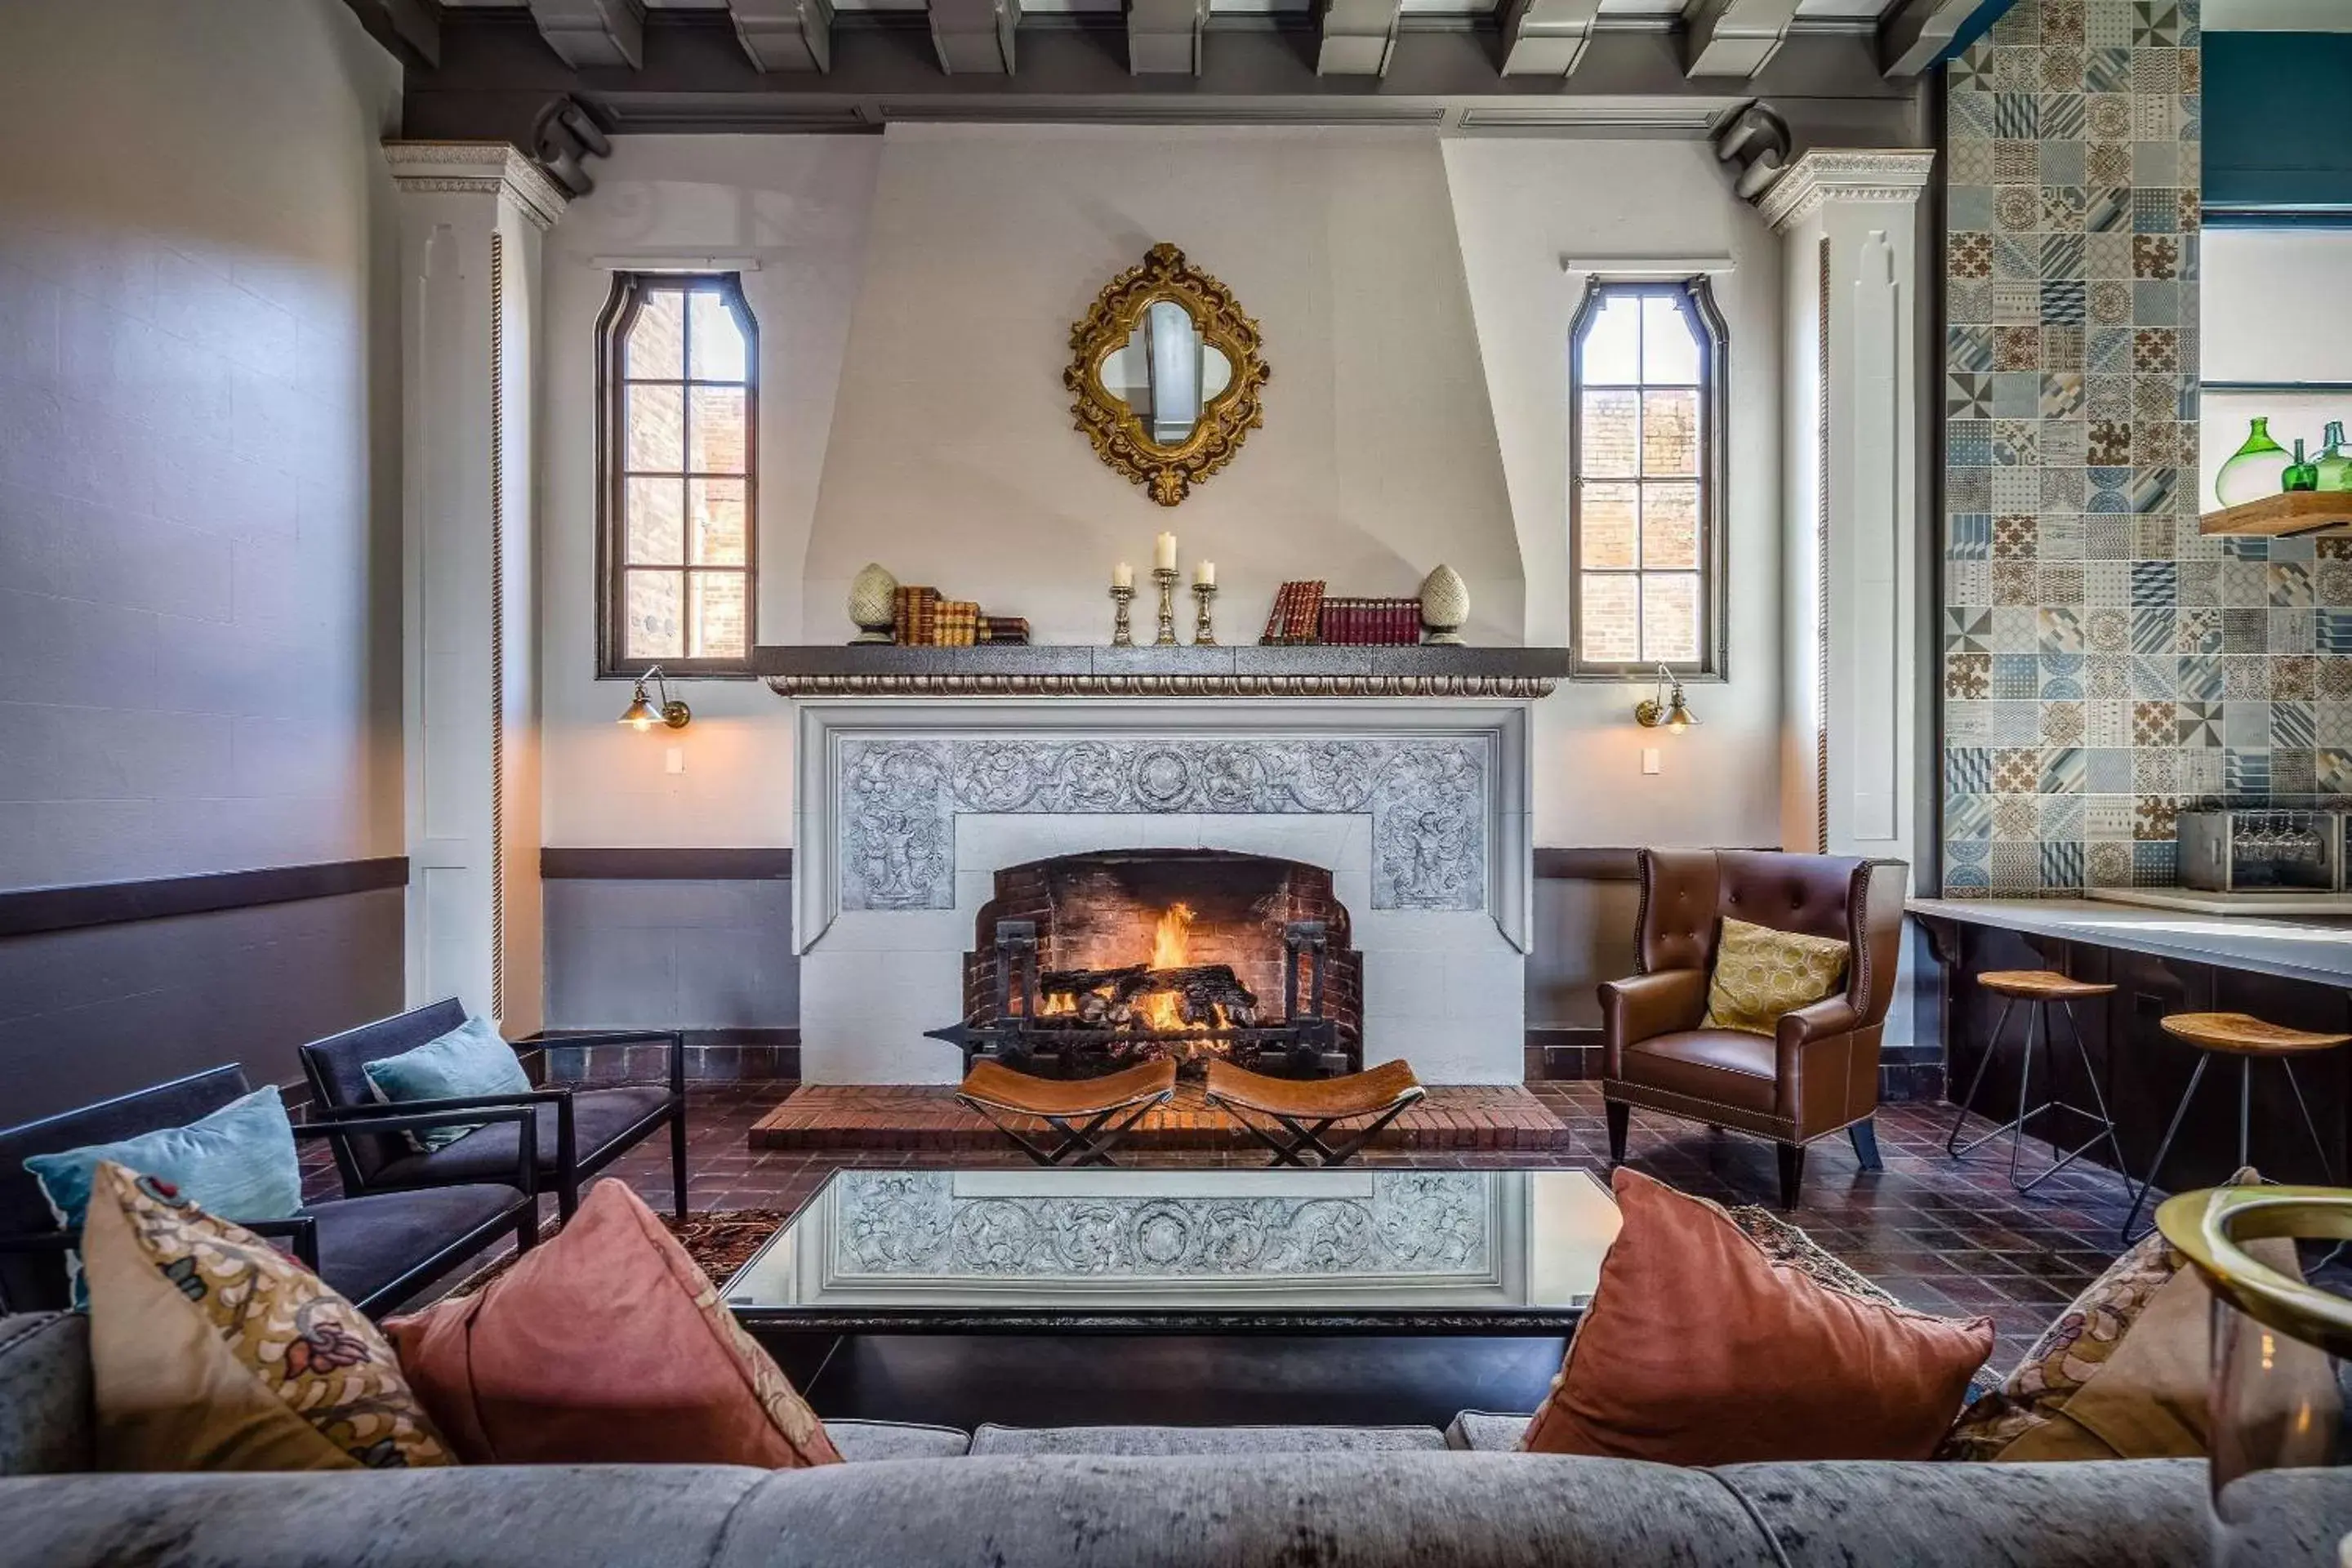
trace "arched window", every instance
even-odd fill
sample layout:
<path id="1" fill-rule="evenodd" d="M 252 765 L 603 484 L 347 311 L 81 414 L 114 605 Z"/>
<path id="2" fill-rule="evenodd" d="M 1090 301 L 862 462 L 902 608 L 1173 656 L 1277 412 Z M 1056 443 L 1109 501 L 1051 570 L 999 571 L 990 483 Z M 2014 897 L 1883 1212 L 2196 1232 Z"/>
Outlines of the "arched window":
<path id="1" fill-rule="evenodd" d="M 1570 525 L 1574 669 L 1579 675 L 1603 679 L 1643 674 L 1662 664 L 1685 676 L 1721 676 L 1724 659 L 1721 497 L 1725 334 L 1705 279 L 1671 282 L 1593 282 L 1571 324 Z"/>
<path id="2" fill-rule="evenodd" d="M 758 339 L 737 275 L 619 274 L 599 327 L 600 663 L 604 675 L 634 676 L 657 661 L 670 674 L 748 675 L 754 634 Z"/>

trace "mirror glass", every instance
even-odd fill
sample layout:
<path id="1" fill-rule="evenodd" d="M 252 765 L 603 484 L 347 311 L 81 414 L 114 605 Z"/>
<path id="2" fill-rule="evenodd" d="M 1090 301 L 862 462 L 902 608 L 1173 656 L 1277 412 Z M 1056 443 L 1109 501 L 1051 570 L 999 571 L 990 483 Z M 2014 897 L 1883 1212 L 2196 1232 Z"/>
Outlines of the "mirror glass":
<path id="1" fill-rule="evenodd" d="M 1183 444 L 1198 427 L 1203 407 L 1223 393 L 1232 382 L 1233 367 L 1222 351 L 1203 341 L 1192 316 L 1175 300 L 1157 300 L 1147 307 L 1126 343 L 1104 357 L 1097 375 L 1105 390 L 1135 415 L 1151 443 L 1167 447 Z"/>

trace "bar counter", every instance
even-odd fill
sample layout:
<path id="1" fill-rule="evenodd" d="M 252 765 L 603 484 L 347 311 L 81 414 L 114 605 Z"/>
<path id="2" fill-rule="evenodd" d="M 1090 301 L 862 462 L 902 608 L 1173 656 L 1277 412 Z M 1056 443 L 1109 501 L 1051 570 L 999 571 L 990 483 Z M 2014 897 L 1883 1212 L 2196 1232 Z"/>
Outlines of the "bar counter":
<path id="1" fill-rule="evenodd" d="M 1965 1092 L 1997 1024 L 2002 1001 L 1975 983 L 1988 970 L 2044 969 L 2116 987 L 2112 994 L 2074 1006 L 2084 1048 L 2064 1030 L 2065 1011 L 2053 1008 L 2053 1049 L 2037 1058 L 2032 1100 L 2047 1099 L 2050 1072 L 2070 1102 L 2093 1105 L 2092 1074 L 2113 1112 L 2129 1175 L 2143 1177 L 2200 1055 L 2160 1026 L 2168 1014 L 2239 1011 L 2280 1026 L 2319 1032 L 2352 1032 L 2352 918 L 2196 913 L 2081 899 L 1966 900 L 1919 898 L 1906 902 L 1944 973 L 1939 1012 L 1948 1096 Z M 2296 1069 L 2327 1149 L 2328 1169 L 2319 1165 L 2285 1079 L 2274 1063 L 2258 1063 L 2251 1079 L 2251 1163 L 2274 1181 L 2341 1184 L 2352 1130 L 2352 1047 L 2303 1059 Z M 2237 1167 L 2238 1072 L 2208 1073 L 2159 1180 L 2161 1188 L 2178 1190 L 2225 1181 Z M 1996 1121 L 2016 1113 L 2026 1008 L 2014 1010 L 1975 1106 Z M 2092 1130 L 2071 1117 L 2063 1127 L 2038 1125 L 2029 1169 L 2052 1130 L 2071 1148 Z"/>

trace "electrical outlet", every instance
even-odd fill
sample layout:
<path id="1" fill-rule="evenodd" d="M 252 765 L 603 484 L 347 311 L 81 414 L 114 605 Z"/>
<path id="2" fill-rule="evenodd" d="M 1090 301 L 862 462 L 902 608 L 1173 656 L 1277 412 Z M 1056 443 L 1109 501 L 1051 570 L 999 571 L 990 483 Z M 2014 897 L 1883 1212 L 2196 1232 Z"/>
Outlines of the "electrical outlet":
<path id="1" fill-rule="evenodd" d="M 1641 772 L 1645 775 L 1659 775 L 1662 771 L 1661 751 L 1657 748 L 1643 748 L 1641 753 Z"/>
<path id="2" fill-rule="evenodd" d="M 670 774 L 682 774 L 686 770 L 685 753 L 682 747 L 673 746 L 667 749 L 666 761 L 666 772 Z"/>

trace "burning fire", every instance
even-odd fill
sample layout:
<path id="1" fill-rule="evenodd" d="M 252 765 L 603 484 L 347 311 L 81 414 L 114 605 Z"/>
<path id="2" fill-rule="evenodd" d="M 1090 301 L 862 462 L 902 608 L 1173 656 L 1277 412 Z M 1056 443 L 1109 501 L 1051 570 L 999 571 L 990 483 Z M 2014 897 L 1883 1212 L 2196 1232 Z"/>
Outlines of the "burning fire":
<path id="1" fill-rule="evenodd" d="M 1183 967 L 1188 962 L 1189 931 L 1197 914 L 1187 903 L 1176 902 L 1161 914 L 1155 927 L 1150 969 L 1161 971 Z M 1141 1014 L 1148 1026 L 1154 1031 L 1177 1031 L 1188 1026 L 1179 1013 L 1177 1000 L 1172 993 L 1157 992 L 1141 998 Z"/>

